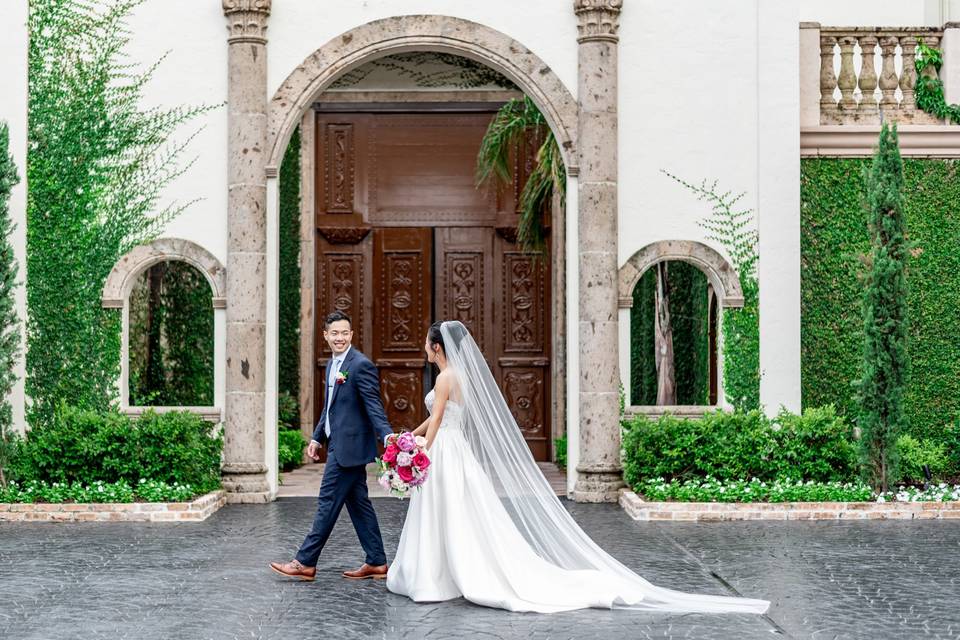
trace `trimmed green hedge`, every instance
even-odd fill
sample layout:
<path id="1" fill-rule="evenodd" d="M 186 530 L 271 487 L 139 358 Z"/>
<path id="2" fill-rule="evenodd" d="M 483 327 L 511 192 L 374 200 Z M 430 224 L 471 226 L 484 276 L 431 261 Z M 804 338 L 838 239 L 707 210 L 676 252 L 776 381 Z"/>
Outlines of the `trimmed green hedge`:
<path id="1" fill-rule="evenodd" d="M 278 458 L 280 468 L 284 471 L 288 471 L 302 464 L 303 458 L 303 450 L 306 445 L 306 441 L 303 435 L 299 430 L 287 429 L 281 427 L 278 431 Z"/>
<path id="2" fill-rule="evenodd" d="M 9 470 L 18 482 L 75 483 L 90 485 L 98 482 L 111 483 L 124 481 L 133 486 L 138 485 L 141 479 L 191 485 L 202 493 L 220 487 L 220 464 L 223 441 L 218 429 L 194 414 L 187 412 L 175 412 L 160 414 L 150 411 L 135 420 L 115 412 L 103 413 L 61 406 L 52 422 L 29 431 L 25 440 L 19 441 Z"/>
<path id="3" fill-rule="evenodd" d="M 844 419 L 836 415 L 831 406 L 805 410 L 801 416 L 784 412 L 771 420 L 758 410 L 730 413 L 719 411 L 708 414 L 701 419 L 686 419 L 667 415 L 655 420 L 639 415 L 624 423 L 623 443 L 624 453 L 624 478 L 631 487 L 647 479 L 687 480 L 711 477 L 722 480 L 797 480 L 821 482 L 848 481 L 857 475 L 857 458 L 850 427 Z"/>
<path id="4" fill-rule="evenodd" d="M 863 172 L 870 159 L 804 159 L 801 163 L 801 203 L 802 395 L 804 407 L 834 402 L 839 414 L 854 417 L 857 412 L 854 382 L 861 377 L 863 332 L 861 312 L 863 257 L 868 249 L 867 214 L 864 204 Z M 960 411 L 960 247 L 960 177 L 956 160 L 904 158 L 904 189 L 907 229 L 912 248 L 908 267 L 911 374 L 905 398 L 909 434 L 941 442 L 946 436 L 945 427 Z"/>

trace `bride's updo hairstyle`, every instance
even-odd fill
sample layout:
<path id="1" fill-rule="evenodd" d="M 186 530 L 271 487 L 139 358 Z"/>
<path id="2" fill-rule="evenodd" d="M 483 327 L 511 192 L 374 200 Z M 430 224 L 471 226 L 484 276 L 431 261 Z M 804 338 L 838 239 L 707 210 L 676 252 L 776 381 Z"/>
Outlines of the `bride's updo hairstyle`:
<path id="1" fill-rule="evenodd" d="M 437 321 L 431 325 L 428 331 L 428 341 L 431 346 L 438 345 L 446 357 L 445 347 L 441 327 L 444 321 Z"/>

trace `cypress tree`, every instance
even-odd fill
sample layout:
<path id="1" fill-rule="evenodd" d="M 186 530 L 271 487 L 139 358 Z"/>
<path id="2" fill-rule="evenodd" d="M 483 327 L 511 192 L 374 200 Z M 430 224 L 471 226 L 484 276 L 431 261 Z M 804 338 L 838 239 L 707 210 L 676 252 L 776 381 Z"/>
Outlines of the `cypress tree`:
<path id="1" fill-rule="evenodd" d="M 884 492 L 897 475 L 896 439 L 906 425 L 903 400 L 909 364 L 907 346 L 907 290 L 906 267 L 908 246 L 906 238 L 902 196 L 903 166 L 899 151 L 896 127 L 891 128 L 884 124 L 881 131 L 878 150 L 865 176 L 871 245 L 864 285 L 863 310 L 864 334 L 863 361 L 863 376 L 860 382 L 860 413 L 858 422 L 861 432 L 860 442 L 864 479 Z"/>

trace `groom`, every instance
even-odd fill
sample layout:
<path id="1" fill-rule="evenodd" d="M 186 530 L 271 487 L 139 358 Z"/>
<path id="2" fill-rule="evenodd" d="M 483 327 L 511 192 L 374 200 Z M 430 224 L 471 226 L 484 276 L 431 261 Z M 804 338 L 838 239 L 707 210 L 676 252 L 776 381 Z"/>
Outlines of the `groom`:
<path id="1" fill-rule="evenodd" d="M 359 570 L 343 572 L 343 576 L 352 579 L 385 578 L 388 566 L 378 522 L 367 492 L 365 465 L 376 458 L 378 439 L 383 440 L 393 432 L 387 421 L 380 397 L 378 370 L 360 351 L 351 348 L 353 333 L 350 318 L 343 312 L 335 311 L 325 318 L 323 335 L 333 352 L 325 374 L 326 389 L 324 408 L 307 450 L 308 457 L 319 461 L 319 447 L 327 445 L 327 459 L 319 495 L 317 512 L 311 532 L 307 535 L 294 560 L 286 563 L 272 562 L 269 567 L 285 576 L 311 581 L 315 578 L 317 560 L 342 509 L 345 504 L 366 556 L 365 563 Z"/>

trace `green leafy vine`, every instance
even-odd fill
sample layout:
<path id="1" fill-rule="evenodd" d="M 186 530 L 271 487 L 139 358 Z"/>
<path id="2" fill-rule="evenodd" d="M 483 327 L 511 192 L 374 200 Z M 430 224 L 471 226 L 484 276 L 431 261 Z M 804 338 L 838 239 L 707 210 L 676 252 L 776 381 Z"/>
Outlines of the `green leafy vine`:
<path id="1" fill-rule="evenodd" d="M 917 81 L 915 91 L 915 98 L 917 107 L 939 118 L 960 125 L 960 104 L 948 104 L 945 99 L 943 82 L 936 73 L 928 75 L 923 74 L 931 66 L 937 73 L 941 69 L 943 62 L 942 52 L 921 42 L 917 47 L 917 52 L 914 62 L 917 73 Z"/>

